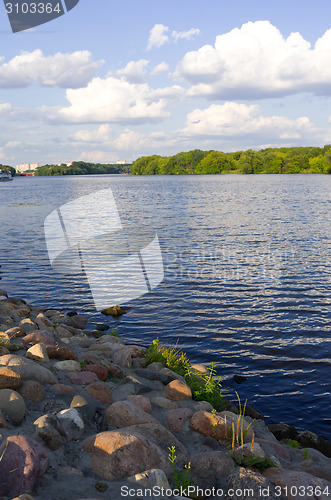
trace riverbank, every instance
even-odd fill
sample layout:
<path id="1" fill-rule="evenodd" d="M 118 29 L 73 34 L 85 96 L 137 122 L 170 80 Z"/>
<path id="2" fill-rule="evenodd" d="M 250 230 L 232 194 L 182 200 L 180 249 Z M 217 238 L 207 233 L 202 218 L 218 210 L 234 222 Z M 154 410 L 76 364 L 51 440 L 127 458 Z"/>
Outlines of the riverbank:
<path id="1" fill-rule="evenodd" d="M 144 347 L 126 344 L 122 339 L 111 334 L 106 324 L 98 324 L 93 332 L 85 331 L 88 316 L 29 306 L 21 299 L 8 297 L 4 291 L 0 291 L 0 475 L 0 494 L 3 500 L 16 498 L 27 490 L 35 500 L 75 499 L 152 498 L 142 490 L 146 487 L 163 487 L 169 499 L 174 488 L 184 486 L 199 487 L 200 498 L 230 498 L 244 498 L 230 493 L 232 489 L 252 488 L 256 499 L 260 497 L 259 487 L 269 488 L 268 498 L 295 498 L 289 488 L 304 487 L 308 495 L 299 498 L 310 498 L 308 486 L 316 493 L 325 492 L 318 498 L 329 498 L 331 493 L 330 444 L 309 432 L 297 434 L 294 428 L 283 424 L 267 427 L 262 419 L 235 415 L 239 409 L 224 400 L 227 409 L 216 411 L 209 402 L 193 400 L 191 387 L 176 373 L 158 362 L 147 365 Z M 196 377 L 208 371 L 204 365 L 191 365 Z M 280 487 L 288 488 L 286 496 L 276 495 Z M 190 468 L 181 468 L 190 463 Z"/>

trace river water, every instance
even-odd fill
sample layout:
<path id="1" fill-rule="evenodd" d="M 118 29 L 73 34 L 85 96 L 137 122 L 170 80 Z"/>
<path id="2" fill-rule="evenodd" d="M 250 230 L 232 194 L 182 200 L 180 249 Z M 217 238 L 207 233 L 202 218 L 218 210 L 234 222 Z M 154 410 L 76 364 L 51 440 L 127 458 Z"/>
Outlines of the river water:
<path id="1" fill-rule="evenodd" d="M 164 343 L 178 343 L 194 362 L 214 362 L 228 389 L 227 398 L 235 400 L 235 391 L 267 417 L 267 422 L 282 421 L 331 438 L 330 405 L 330 303 L 331 175 L 288 175 L 152 176 L 85 176 L 15 178 L 13 182 L 0 184 L 0 221 L 1 227 L 0 286 L 13 296 L 21 297 L 31 304 L 87 313 L 93 322 L 107 321 L 127 341 L 147 345 L 157 337 Z M 112 190 L 122 220 L 135 224 L 147 224 L 156 229 L 161 246 L 165 273 L 163 282 L 152 292 L 126 305 L 128 313 L 119 320 L 108 319 L 96 311 L 87 281 L 82 274 L 62 275 L 53 270 L 48 259 L 43 226 L 48 214 L 62 205 L 77 198 L 107 188 Z M 232 378 L 234 374 L 246 376 L 247 380 L 239 386 Z M 102 210 L 95 202 L 94 215 Z"/>

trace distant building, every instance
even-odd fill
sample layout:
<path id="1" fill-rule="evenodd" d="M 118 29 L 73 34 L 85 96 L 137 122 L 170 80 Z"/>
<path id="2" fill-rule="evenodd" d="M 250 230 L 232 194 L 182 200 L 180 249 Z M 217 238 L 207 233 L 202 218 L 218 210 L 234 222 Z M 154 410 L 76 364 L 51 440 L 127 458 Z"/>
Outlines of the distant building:
<path id="1" fill-rule="evenodd" d="M 58 163 L 57 166 L 66 165 L 68 167 L 70 167 L 71 166 L 73 162 L 61 162 L 63 163 Z"/>
<path id="2" fill-rule="evenodd" d="M 121 165 L 126 164 L 126 160 L 118 160 L 116 163 L 119 165 Z"/>
<path id="3" fill-rule="evenodd" d="M 34 170 L 38 168 L 39 167 L 39 163 L 22 163 L 18 165 L 16 165 L 16 170 L 18 173 L 22 173 L 30 170 Z"/>

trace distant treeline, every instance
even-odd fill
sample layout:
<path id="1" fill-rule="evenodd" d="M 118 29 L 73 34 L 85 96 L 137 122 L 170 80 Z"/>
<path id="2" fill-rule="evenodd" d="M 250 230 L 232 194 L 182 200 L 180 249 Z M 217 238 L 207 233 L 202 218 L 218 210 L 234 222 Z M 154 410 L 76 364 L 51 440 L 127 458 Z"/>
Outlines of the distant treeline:
<path id="1" fill-rule="evenodd" d="M 253 150 L 240 151 L 229 153 L 225 153 L 213 150 L 209 151 L 204 151 L 197 149 L 192 151 L 179 153 L 173 156 L 166 157 L 157 155 L 145 156 L 139 158 L 133 162 L 130 172 L 137 175 L 148 175 L 201 174 L 225 174 L 229 173 L 248 174 L 285 174 L 308 173 L 331 173 L 331 144 L 321 147 L 309 147 L 269 148 L 257 151 Z"/>
<path id="2" fill-rule="evenodd" d="M 131 164 L 120 164 L 122 165 L 114 164 L 88 163 L 81 161 L 75 161 L 69 167 L 65 164 L 57 165 L 45 165 L 38 167 L 35 171 L 35 176 L 42 176 L 65 175 L 79 175 L 102 174 L 118 174 L 129 173 Z"/>
<path id="3" fill-rule="evenodd" d="M 7 165 L 0 164 L 0 170 L 9 170 L 11 172 L 12 176 L 15 176 L 16 175 L 16 171 L 15 168 L 12 167 Z"/>

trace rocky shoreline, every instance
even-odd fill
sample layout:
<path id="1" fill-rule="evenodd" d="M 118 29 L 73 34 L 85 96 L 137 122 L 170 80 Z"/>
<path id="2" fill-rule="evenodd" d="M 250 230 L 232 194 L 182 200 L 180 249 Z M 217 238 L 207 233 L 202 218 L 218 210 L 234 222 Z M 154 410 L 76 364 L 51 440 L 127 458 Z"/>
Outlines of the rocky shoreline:
<path id="1" fill-rule="evenodd" d="M 298 434 L 294 428 L 285 424 L 266 425 L 254 409 L 249 409 L 242 418 L 233 404 L 225 400 L 225 409 L 217 412 L 207 401 L 193 401 L 191 390 L 181 376 L 159 363 L 147 364 L 143 347 L 125 344 L 121 338 L 107 333 L 107 325 L 99 325 L 95 332 L 86 331 L 88 316 L 29 306 L 21 299 L 9 297 L 0 289 L 0 500 L 118 499 L 125 498 L 183 498 L 181 487 L 190 487 L 191 496 L 197 498 L 230 498 L 236 500 L 248 498 L 331 499 L 331 444 L 309 431 Z M 204 365 L 191 365 L 197 376 L 207 370 Z"/>

